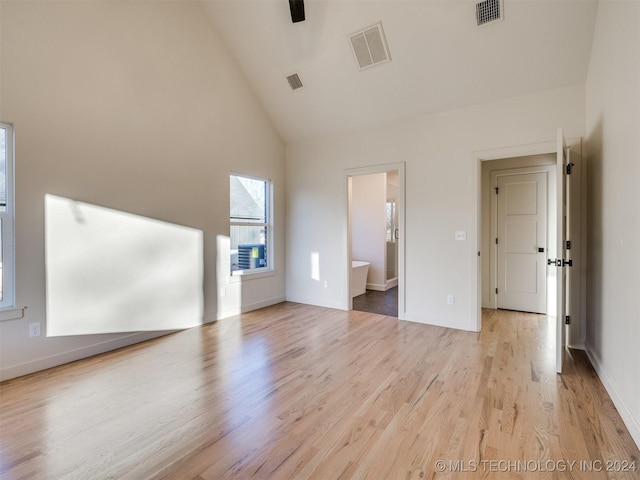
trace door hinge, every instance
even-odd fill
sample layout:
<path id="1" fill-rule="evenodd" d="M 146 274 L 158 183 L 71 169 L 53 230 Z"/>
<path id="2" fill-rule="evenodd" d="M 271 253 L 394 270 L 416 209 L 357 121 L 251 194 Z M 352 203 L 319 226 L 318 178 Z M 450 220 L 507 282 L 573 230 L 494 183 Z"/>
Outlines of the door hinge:
<path id="1" fill-rule="evenodd" d="M 499 187 L 495 187 L 494 190 L 495 188 L 495 194 L 498 195 L 499 193 Z"/>
<path id="2" fill-rule="evenodd" d="M 496 294 L 498 294 L 498 288 L 496 288 L 495 291 Z"/>
<path id="3" fill-rule="evenodd" d="M 565 315 L 565 325 L 570 325 L 571 323 L 571 318 L 568 314 L 566 317 Z"/>
<path id="4" fill-rule="evenodd" d="M 498 242 L 498 238 L 495 239 L 495 243 L 496 245 L 500 242 Z"/>
<path id="5" fill-rule="evenodd" d="M 566 249 L 569 250 L 571 249 L 571 242 L 572 241 L 568 240 L 566 242 Z"/>
<path id="6" fill-rule="evenodd" d="M 566 173 L 567 175 L 571 175 L 572 173 L 572 169 L 574 165 L 574 163 L 568 163 L 566 166 Z"/>
<path id="7" fill-rule="evenodd" d="M 568 266 L 572 268 L 573 264 L 572 260 L 556 259 L 547 259 L 547 264 L 551 266 L 564 267 Z"/>

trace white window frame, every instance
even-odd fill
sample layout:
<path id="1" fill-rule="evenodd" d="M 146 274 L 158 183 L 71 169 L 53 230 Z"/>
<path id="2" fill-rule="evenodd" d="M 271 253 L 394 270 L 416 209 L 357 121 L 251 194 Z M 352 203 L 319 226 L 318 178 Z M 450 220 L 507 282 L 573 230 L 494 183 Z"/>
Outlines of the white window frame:
<path id="1" fill-rule="evenodd" d="M 240 270 L 230 271 L 230 276 L 232 280 L 238 280 L 249 277 L 256 278 L 273 275 L 274 274 L 273 245 L 273 184 L 270 179 L 235 172 L 231 172 L 228 177 L 235 176 L 265 182 L 266 186 L 265 201 L 266 222 L 251 222 L 233 221 L 230 216 L 230 226 L 266 227 L 267 231 L 266 246 L 266 255 L 267 265 L 262 268 Z M 229 197 L 231 203 L 231 195 Z"/>
<path id="2" fill-rule="evenodd" d="M 0 309 L 5 309 L 15 307 L 15 247 L 14 219 L 15 207 L 14 203 L 15 195 L 14 171 L 15 161 L 15 137 L 14 128 L 12 124 L 4 122 L 0 122 L 0 128 L 6 130 L 7 141 L 6 150 L 6 205 L 5 212 L 0 212 L 0 221 L 2 225 L 2 300 L 0 300 Z"/>

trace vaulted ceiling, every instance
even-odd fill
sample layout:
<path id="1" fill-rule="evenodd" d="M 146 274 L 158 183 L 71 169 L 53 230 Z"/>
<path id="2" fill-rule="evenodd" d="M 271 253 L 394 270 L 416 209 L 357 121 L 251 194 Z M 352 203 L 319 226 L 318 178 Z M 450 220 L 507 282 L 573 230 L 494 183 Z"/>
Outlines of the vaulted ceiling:
<path id="1" fill-rule="evenodd" d="M 306 21 L 292 24 L 288 0 L 203 0 L 205 10 L 250 83 L 285 142 L 290 143 L 399 121 L 408 118 L 584 82 L 587 73 L 598 1 L 590 0 L 504 0 L 504 20 L 480 27 L 476 24 L 474 0 L 305 0 Z M 348 35 L 382 21 L 392 61 L 364 70 L 358 69 Z M 285 76 L 297 72 L 305 86 L 292 92 Z"/>

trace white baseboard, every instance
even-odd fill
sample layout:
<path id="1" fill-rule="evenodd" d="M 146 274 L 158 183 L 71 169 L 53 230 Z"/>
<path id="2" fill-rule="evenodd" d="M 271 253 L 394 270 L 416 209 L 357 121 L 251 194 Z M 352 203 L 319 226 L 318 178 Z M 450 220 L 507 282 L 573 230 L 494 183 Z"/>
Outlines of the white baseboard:
<path id="1" fill-rule="evenodd" d="M 251 304 L 243 305 L 237 308 L 229 309 L 224 310 L 218 313 L 216 320 L 220 320 L 226 318 L 255 310 L 277 304 L 285 301 L 285 296 L 279 296 Z M 214 320 L 211 315 L 207 315 L 205 318 L 206 323 L 210 322 Z"/>
<path id="2" fill-rule="evenodd" d="M 37 372 L 71 362 L 128 346 L 172 333 L 174 331 L 164 331 L 162 332 L 143 332 L 135 333 L 98 343 L 89 345 L 66 351 L 20 364 L 0 369 L 0 381 L 2 381 Z"/>
<path id="3" fill-rule="evenodd" d="M 300 296 L 291 295 L 287 295 L 284 301 L 296 303 L 333 309 L 345 311 L 349 311 L 349 307 L 348 303 L 342 302 L 339 303 L 335 302 L 319 302 L 317 298 L 306 297 Z"/>
<path id="4" fill-rule="evenodd" d="M 7 380 L 61 365 L 135 344 L 176 332 L 174 331 L 166 331 L 156 332 L 137 332 L 116 338 L 66 351 L 20 364 L 0 369 L 0 381 Z M 258 309 L 285 301 L 285 297 L 281 296 L 243 306 L 239 312 L 222 312 L 227 315 L 217 315 L 208 314 L 204 316 L 203 323 L 208 323 L 225 317 Z"/>
<path id="5" fill-rule="evenodd" d="M 591 350 L 587 342 L 585 351 L 593 367 L 612 400 L 622 419 L 637 447 L 640 448 L 640 419 L 634 417 L 634 414 L 627 404 L 624 398 L 621 394 L 616 384 L 603 368 L 598 356 Z"/>
<path id="6" fill-rule="evenodd" d="M 379 291 L 386 291 L 397 286 L 398 282 L 397 278 L 389 281 L 384 284 L 375 284 L 367 283 L 366 285 L 366 289 L 368 290 Z"/>
<path id="7" fill-rule="evenodd" d="M 585 351 L 586 349 L 586 345 L 584 341 L 585 340 L 582 340 L 577 342 L 569 344 L 568 347 L 572 349 L 580 350 Z"/>
<path id="8" fill-rule="evenodd" d="M 404 320 L 416 323 L 420 323 L 434 326 L 466 331 L 475 331 L 475 322 L 472 322 L 471 319 L 467 319 L 463 322 L 454 322 L 444 321 L 439 317 L 424 317 L 424 312 L 414 312 L 406 311 L 403 320 Z"/>

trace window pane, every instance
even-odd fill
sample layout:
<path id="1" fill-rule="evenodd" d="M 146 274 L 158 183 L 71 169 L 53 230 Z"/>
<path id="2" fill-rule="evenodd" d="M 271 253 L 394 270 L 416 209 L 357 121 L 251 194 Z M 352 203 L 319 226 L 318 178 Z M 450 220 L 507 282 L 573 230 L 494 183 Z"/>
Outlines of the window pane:
<path id="1" fill-rule="evenodd" d="M 8 153 L 7 150 L 7 128 L 0 128 L 0 212 L 6 212 L 7 204 L 6 206 L 7 200 L 6 176 L 7 158 Z"/>
<path id="2" fill-rule="evenodd" d="M 243 226 L 231 225 L 230 230 L 231 266 L 231 271 L 244 270 L 248 270 L 267 267 L 267 244 L 268 232 L 266 226 Z"/>
<path id="3" fill-rule="evenodd" d="M 396 206 L 394 201 L 386 202 L 386 242 L 396 242 L 395 233 L 397 228 L 396 215 Z"/>
<path id="4" fill-rule="evenodd" d="M 267 223 L 267 208 L 266 195 L 267 181 L 238 176 L 230 175 L 230 217 L 232 221 L 263 223 Z"/>

